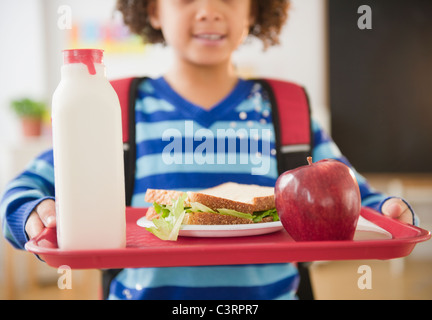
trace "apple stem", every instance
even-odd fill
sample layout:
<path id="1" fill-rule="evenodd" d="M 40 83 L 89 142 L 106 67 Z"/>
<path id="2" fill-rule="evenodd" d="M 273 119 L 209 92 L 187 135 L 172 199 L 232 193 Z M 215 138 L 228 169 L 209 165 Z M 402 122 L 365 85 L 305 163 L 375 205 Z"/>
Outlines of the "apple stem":
<path id="1" fill-rule="evenodd" d="M 313 161 L 312 163 L 312 157 L 310 156 L 308 157 L 307 158 L 308 164 L 311 165 L 312 165 Z"/>

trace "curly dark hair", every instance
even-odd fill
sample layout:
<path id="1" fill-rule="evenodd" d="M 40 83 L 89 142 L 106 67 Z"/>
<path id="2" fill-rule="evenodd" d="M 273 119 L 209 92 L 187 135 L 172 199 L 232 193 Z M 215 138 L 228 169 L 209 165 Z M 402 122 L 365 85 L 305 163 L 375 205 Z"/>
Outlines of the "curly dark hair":
<path id="1" fill-rule="evenodd" d="M 269 47 L 280 43 L 279 38 L 280 32 L 288 17 L 288 11 L 290 4 L 290 0 L 252 0 L 252 9 L 255 14 L 255 23 L 250 27 L 249 34 L 256 37 L 262 41 L 265 49 Z M 117 4 L 116 9 L 122 13 L 124 22 L 129 28 L 131 32 L 141 36 L 146 43 L 166 43 L 161 31 L 153 28 L 149 21 L 147 9 L 150 2 L 155 0 L 117 0 Z"/>

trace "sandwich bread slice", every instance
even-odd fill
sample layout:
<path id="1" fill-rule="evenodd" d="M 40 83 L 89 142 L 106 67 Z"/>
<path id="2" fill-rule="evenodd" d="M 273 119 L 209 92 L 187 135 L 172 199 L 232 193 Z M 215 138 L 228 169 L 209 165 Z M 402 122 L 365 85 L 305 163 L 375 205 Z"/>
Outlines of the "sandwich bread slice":
<path id="1" fill-rule="evenodd" d="M 228 182 L 212 188 L 202 190 L 198 192 L 185 192 L 169 190 L 152 189 L 148 189 L 145 197 L 145 201 L 153 203 L 153 207 L 149 208 L 146 215 L 147 219 L 153 221 L 157 227 L 158 224 L 165 224 L 165 220 L 170 220 L 172 225 L 176 224 L 179 230 L 181 224 L 190 225 L 221 225 L 244 224 L 270 222 L 279 220 L 275 207 L 274 188 L 255 185 L 250 185 Z M 173 221 L 176 214 L 179 221 Z"/>

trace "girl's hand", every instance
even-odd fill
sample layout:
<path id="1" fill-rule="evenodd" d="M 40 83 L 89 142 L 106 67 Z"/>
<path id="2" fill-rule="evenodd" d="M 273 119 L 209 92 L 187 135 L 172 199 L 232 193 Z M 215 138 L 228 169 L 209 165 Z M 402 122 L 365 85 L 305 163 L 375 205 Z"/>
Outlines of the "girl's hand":
<path id="1" fill-rule="evenodd" d="M 382 213 L 387 216 L 405 223 L 409 224 L 413 224 L 413 218 L 412 213 L 408 206 L 405 202 L 398 198 L 392 198 L 390 199 L 389 199 L 385 202 L 384 203 L 382 207 Z"/>
<path id="2" fill-rule="evenodd" d="M 55 203 L 52 199 L 42 201 L 34 210 L 33 210 L 28 219 L 25 228 L 25 230 L 30 239 L 34 238 L 42 232 L 46 228 L 52 228 L 56 226 L 56 220 Z"/>

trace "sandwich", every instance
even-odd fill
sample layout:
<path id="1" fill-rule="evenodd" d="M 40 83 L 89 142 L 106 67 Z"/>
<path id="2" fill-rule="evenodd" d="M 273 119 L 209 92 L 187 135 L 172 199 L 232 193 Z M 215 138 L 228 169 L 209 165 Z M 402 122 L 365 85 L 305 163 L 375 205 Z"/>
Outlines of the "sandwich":
<path id="1" fill-rule="evenodd" d="M 180 229 L 181 225 L 226 225 L 241 224 L 264 223 L 268 222 L 279 221 L 275 206 L 274 188 L 255 185 L 250 185 L 228 182 L 212 188 L 201 190 L 197 192 L 185 192 L 172 190 L 148 189 L 144 200 L 154 205 L 147 210 L 146 218 L 154 223 L 155 227 L 146 229 L 162 239 L 167 240 L 176 240 Z"/>

